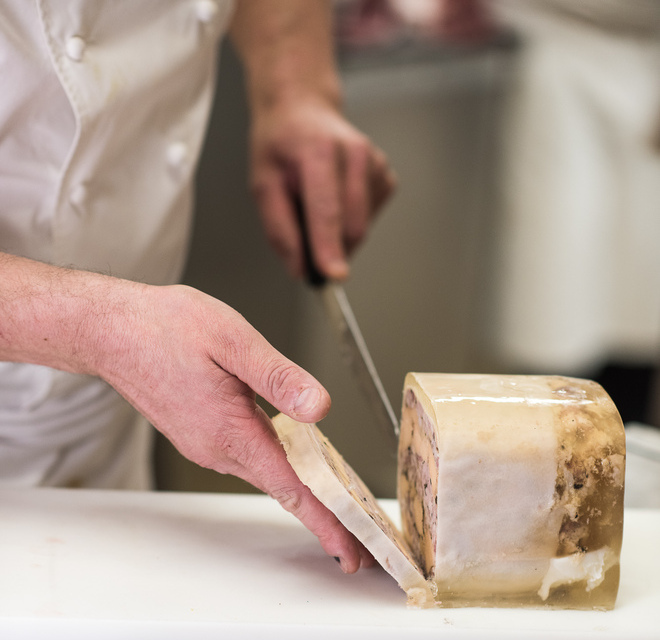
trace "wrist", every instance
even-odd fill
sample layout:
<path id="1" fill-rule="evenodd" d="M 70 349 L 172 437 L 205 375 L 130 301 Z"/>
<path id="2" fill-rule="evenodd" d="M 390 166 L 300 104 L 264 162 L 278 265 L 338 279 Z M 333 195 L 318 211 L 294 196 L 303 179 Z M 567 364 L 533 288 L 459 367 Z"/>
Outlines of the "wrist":
<path id="1" fill-rule="evenodd" d="M 75 338 L 76 352 L 74 356 L 73 364 L 80 372 L 101 377 L 112 385 L 118 376 L 122 376 L 125 368 L 137 351 L 136 347 L 141 341 L 141 328 L 148 306 L 148 292 L 156 287 L 108 276 L 99 276 L 89 289 L 89 296 L 82 304 L 81 312 L 78 316 L 78 334 Z"/>
<path id="2" fill-rule="evenodd" d="M 285 108 L 311 102 L 320 102 L 337 110 L 341 110 L 343 99 L 340 81 L 333 69 L 323 68 L 314 68 L 315 64 L 309 64 L 296 59 L 284 59 L 286 56 L 276 62 L 271 62 L 271 69 L 258 71 L 248 81 L 248 100 L 253 115 L 279 108 Z"/>
<path id="3" fill-rule="evenodd" d="M 231 31 L 233 40 L 245 68 L 249 101 L 252 108 L 257 110 L 308 98 L 313 96 L 337 107 L 341 104 L 340 82 L 336 71 L 332 35 L 332 4 L 324 0 L 260 0 L 252 2 L 242 2 L 238 4 Z"/>

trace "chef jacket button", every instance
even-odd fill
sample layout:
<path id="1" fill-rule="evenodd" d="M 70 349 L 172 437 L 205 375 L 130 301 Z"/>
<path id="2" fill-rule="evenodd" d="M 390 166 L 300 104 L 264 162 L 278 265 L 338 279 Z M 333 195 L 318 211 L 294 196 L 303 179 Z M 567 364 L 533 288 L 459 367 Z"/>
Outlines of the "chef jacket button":
<path id="1" fill-rule="evenodd" d="M 70 202 L 77 208 L 83 208 L 87 200 L 88 193 L 88 189 L 86 185 L 81 183 L 73 187 L 69 195 Z"/>
<path id="2" fill-rule="evenodd" d="M 169 166 L 176 170 L 180 170 L 184 168 L 187 163 L 188 157 L 188 149 L 185 143 L 181 142 L 172 142 L 167 149 L 167 159 Z"/>
<path id="3" fill-rule="evenodd" d="M 196 5 L 196 13 L 200 22 L 205 23 L 210 23 L 214 19 L 218 12 L 218 5 L 216 0 L 197 0 Z"/>
<path id="4" fill-rule="evenodd" d="M 66 53 L 69 58 L 79 63 L 82 59 L 85 51 L 86 45 L 85 41 L 79 36 L 71 36 L 67 41 L 65 47 Z"/>

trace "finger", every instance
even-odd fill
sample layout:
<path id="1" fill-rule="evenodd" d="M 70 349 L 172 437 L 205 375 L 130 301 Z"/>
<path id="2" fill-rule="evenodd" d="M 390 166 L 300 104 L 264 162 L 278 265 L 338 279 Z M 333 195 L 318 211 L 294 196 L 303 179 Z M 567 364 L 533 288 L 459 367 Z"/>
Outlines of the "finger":
<path id="1" fill-rule="evenodd" d="M 360 562 L 360 568 L 368 568 L 372 567 L 376 565 L 376 561 L 373 555 L 366 548 L 362 543 L 359 544 Z"/>
<path id="2" fill-rule="evenodd" d="M 375 215 L 392 195 L 396 189 L 397 185 L 397 179 L 396 175 L 389 165 L 386 157 L 384 153 L 379 150 L 373 157 L 371 163 L 371 195 L 372 199 L 371 206 L 372 215 Z"/>
<path id="3" fill-rule="evenodd" d="M 211 354 L 215 361 L 223 370 L 237 378 L 281 412 L 301 422 L 317 422 L 327 414 L 331 403 L 329 395 L 322 385 L 310 374 L 277 351 L 267 340 L 237 313 L 233 312 L 233 319 L 216 338 L 216 352 Z"/>
<path id="4" fill-rule="evenodd" d="M 314 153 L 309 153 L 302 159 L 300 168 L 301 188 L 303 198 L 308 238 L 316 268 L 331 279 L 344 280 L 348 275 L 349 269 L 343 246 L 343 228 L 339 162 L 339 156 L 333 141 L 325 141 L 316 145 Z"/>
<path id="5" fill-rule="evenodd" d="M 352 573 L 358 570 L 362 565 L 369 566 L 366 551 L 353 535 L 344 527 L 333 513 L 324 506 L 298 478 L 288 461 L 270 420 L 262 410 L 257 407 L 251 427 L 259 435 L 250 434 L 251 446 L 249 450 L 250 459 L 246 460 L 244 478 L 275 499 L 288 511 L 300 520 L 304 526 L 317 536 L 321 545 L 327 554 L 339 559 L 341 569 L 346 573 Z"/>
<path id="6" fill-rule="evenodd" d="M 288 272 L 293 278 L 302 278 L 304 274 L 302 257 L 301 236 L 295 213 L 292 206 L 285 177 L 282 172 L 274 168 L 260 169 L 258 177 L 253 180 L 253 193 L 258 205 L 263 227 L 269 242 L 277 254 L 283 261 Z"/>
<path id="7" fill-rule="evenodd" d="M 298 518 L 309 530 L 317 536 L 327 554 L 339 560 L 342 570 L 346 573 L 352 573 L 361 568 L 369 568 L 376 564 L 374 557 L 354 535 L 350 533 L 332 512 L 316 498 L 308 487 L 302 483 L 288 461 L 285 453 L 270 419 L 261 408 L 255 405 L 255 410 L 264 435 L 263 447 L 253 446 L 249 449 L 253 462 L 246 465 L 250 470 L 253 484 L 273 497 L 288 511 Z"/>
<path id="8" fill-rule="evenodd" d="M 203 465 L 223 473 L 230 473 L 245 480 L 274 498 L 288 511 L 298 518 L 319 540 L 326 553 L 333 557 L 339 558 L 342 570 L 353 574 L 364 562 L 364 552 L 355 538 L 298 478 L 288 461 L 270 420 L 262 409 L 254 403 L 254 397 L 250 390 L 239 381 L 234 379 L 232 395 L 240 396 L 240 401 L 235 402 L 231 413 L 223 422 L 223 427 L 210 442 L 206 449 L 208 457 Z"/>
<path id="9" fill-rule="evenodd" d="M 371 168 L 370 149 L 366 141 L 362 141 L 345 149 L 343 166 L 344 170 L 344 243 L 348 253 L 352 252 L 366 237 L 369 224 L 371 204 Z"/>

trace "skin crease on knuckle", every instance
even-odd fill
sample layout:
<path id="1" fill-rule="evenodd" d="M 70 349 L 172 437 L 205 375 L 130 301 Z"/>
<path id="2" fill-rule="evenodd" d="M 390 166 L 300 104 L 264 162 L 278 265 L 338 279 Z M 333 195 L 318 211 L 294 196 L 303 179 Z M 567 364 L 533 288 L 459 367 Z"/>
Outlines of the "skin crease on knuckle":
<path id="1" fill-rule="evenodd" d="M 219 418 L 218 425 L 208 443 L 208 452 L 211 457 L 211 463 L 207 466 L 221 473 L 230 473 L 251 482 L 255 458 L 259 449 L 259 435 L 252 433 L 250 428 L 246 424 L 245 419 L 225 419 Z"/>
<path id="2" fill-rule="evenodd" d="M 349 574 L 358 570 L 361 565 L 369 566 L 368 555 L 361 552 L 361 546 L 352 534 L 341 525 L 337 518 L 311 495 L 305 495 L 309 490 L 303 487 L 297 488 L 285 486 L 269 491 L 269 495 L 278 501 L 282 507 L 305 523 L 309 530 L 317 536 L 322 547 L 330 556 L 341 557 L 342 570 Z M 363 563 L 362 559 L 362 555 L 366 556 Z"/>
<path id="3" fill-rule="evenodd" d="M 233 318 L 227 318 L 223 324 L 219 324 L 214 328 L 210 326 L 209 354 L 215 363 L 229 374 L 236 375 L 238 371 L 249 372 L 260 365 L 255 360 L 255 348 L 260 339 L 259 333 L 238 314 Z M 244 378 L 245 374 L 240 377 Z"/>
<path id="4" fill-rule="evenodd" d="M 316 381 L 308 374 L 273 348 L 261 335 L 246 322 L 236 323 L 231 332 L 224 332 L 218 339 L 218 347 L 213 360 L 226 372 L 236 376 L 245 383 L 247 389 L 254 390 L 279 409 L 291 412 L 299 392 L 306 387 L 317 385 Z"/>
<path id="5" fill-rule="evenodd" d="M 219 462 L 225 459 L 225 453 L 231 451 L 231 447 L 216 443 L 220 434 L 226 433 L 224 426 L 232 423 L 239 415 L 244 414 L 250 402 L 250 397 L 245 396 L 245 385 L 225 372 L 221 372 L 221 376 L 218 381 L 219 368 L 213 363 L 209 362 L 207 367 L 190 371 L 186 379 L 179 378 L 171 381 L 175 387 L 182 390 L 182 398 L 167 397 L 149 417 L 156 428 L 163 432 L 183 455 L 201 466 L 224 472 L 231 472 L 228 468 L 217 468 Z"/>
<path id="6" fill-rule="evenodd" d="M 300 492 L 289 488 L 281 488 L 279 489 L 269 491 L 269 495 L 278 501 L 283 508 L 297 517 L 301 517 L 301 513 L 303 502 Z"/>
<path id="7" fill-rule="evenodd" d="M 282 361 L 273 359 L 267 366 L 262 366 L 263 375 L 265 378 L 262 383 L 264 388 L 268 389 L 272 397 L 277 398 L 291 397 L 290 406 L 286 407 L 287 411 L 292 411 L 294 399 L 292 396 L 291 389 L 295 395 L 306 386 L 300 375 L 300 369 L 290 361 L 286 360 Z"/>
<path id="8" fill-rule="evenodd" d="M 259 471 L 263 462 L 272 460 L 272 453 L 267 450 L 273 446 L 273 435 L 264 420 L 265 414 L 256 404 L 254 393 L 245 385 L 234 377 L 228 377 L 225 383 L 217 387 L 220 392 L 210 399 L 204 408 L 205 418 L 193 430 L 191 452 L 195 457 L 194 461 L 202 466 L 213 469 L 220 473 L 230 473 L 246 480 L 261 488 L 261 483 L 253 482 L 255 475 L 258 480 L 260 475 Z"/>

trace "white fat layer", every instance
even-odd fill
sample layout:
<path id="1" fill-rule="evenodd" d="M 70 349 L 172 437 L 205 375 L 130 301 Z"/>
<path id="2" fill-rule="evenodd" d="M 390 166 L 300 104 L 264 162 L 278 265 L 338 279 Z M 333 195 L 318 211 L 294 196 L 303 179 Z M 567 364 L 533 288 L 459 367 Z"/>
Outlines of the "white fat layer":
<path id="1" fill-rule="evenodd" d="M 565 585 L 586 580 L 586 591 L 590 591 L 597 587 L 603 582 L 606 571 L 616 563 L 617 559 L 616 554 L 606 546 L 598 550 L 586 553 L 577 553 L 565 557 L 551 559 L 549 567 L 543 579 L 542 584 L 538 592 L 539 596 L 544 600 L 548 598 L 551 589 L 561 585 Z"/>
<path id="2" fill-rule="evenodd" d="M 556 468 L 549 472 L 541 456 L 539 460 L 489 460 L 473 454 L 442 461 L 439 480 L 438 511 L 438 528 L 435 577 L 438 581 L 451 585 L 452 589 L 459 589 L 464 585 L 490 591 L 496 583 L 501 590 L 500 577 L 505 574 L 508 587 L 504 590 L 537 589 L 547 565 L 547 559 L 555 554 L 563 514 L 552 506 Z"/>
<path id="3" fill-rule="evenodd" d="M 548 561 L 556 552 L 563 513 L 555 504 L 558 441 L 557 430 L 557 404 L 545 401 L 556 397 L 540 379 L 496 379 L 473 376 L 457 377 L 419 374 L 413 374 L 415 378 L 411 385 L 426 409 L 432 409 L 432 421 L 437 425 L 439 449 L 438 473 L 437 542 L 434 575 L 439 587 L 455 590 L 500 591 L 537 590 L 548 567 Z M 584 402 L 584 396 L 576 392 L 576 401 Z"/>

